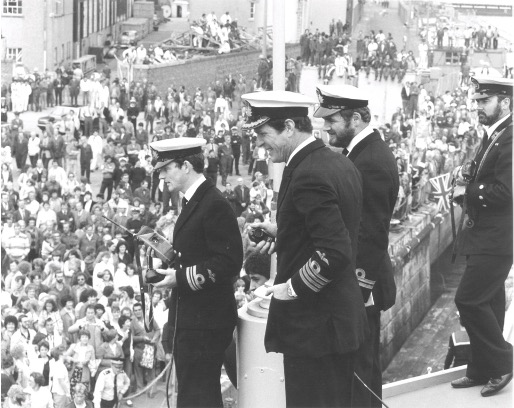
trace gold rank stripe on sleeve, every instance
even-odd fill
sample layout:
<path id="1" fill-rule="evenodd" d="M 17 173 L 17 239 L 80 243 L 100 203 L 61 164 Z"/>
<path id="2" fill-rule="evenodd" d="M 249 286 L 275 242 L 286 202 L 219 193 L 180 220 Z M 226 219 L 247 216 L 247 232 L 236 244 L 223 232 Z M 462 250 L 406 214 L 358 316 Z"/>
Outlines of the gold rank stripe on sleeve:
<path id="1" fill-rule="evenodd" d="M 186 275 L 188 283 L 190 287 L 193 291 L 197 291 L 202 289 L 202 284 L 205 283 L 205 279 L 203 275 L 199 274 L 196 273 L 196 265 L 185 268 L 187 269 L 186 270 Z"/>
<path id="2" fill-rule="evenodd" d="M 365 278 L 366 275 L 364 270 L 361 268 L 357 268 L 356 270 L 356 274 L 359 284 L 359 286 L 368 289 L 372 290 L 376 281 L 370 280 Z"/>
<path id="3" fill-rule="evenodd" d="M 325 286 L 330 282 L 330 280 L 321 275 L 322 269 L 322 265 L 312 256 L 307 262 L 299 271 L 301 279 L 306 286 L 310 289 L 315 292 L 319 292 Z M 326 260 L 325 256 L 318 251 L 317 250 L 318 257 L 321 262 L 324 258 Z"/>

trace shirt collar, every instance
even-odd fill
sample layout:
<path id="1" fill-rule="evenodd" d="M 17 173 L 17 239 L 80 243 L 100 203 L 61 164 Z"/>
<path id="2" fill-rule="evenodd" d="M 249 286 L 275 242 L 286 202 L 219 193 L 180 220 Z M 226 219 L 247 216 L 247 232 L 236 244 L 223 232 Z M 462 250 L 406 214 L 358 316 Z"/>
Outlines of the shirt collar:
<path id="1" fill-rule="evenodd" d="M 296 154 L 305 147 L 309 144 L 317 140 L 316 139 L 314 136 L 313 136 L 311 136 L 305 140 L 296 147 L 291 154 L 288 160 L 287 161 L 286 165 L 289 165 L 291 161 L 295 154 Z"/>
<path id="2" fill-rule="evenodd" d="M 350 143 L 347 147 L 348 152 L 351 152 L 356 145 L 363 140 L 363 139 L 374 131 L 372 126 L 370 124 L 366 127 L 353 138 Z"/>
<path id="3" fill-rule="evenodd" d="M 184 198 L 188 201 L 190 201 L 192 197 L 199 187 L 206 179 L 204 175 L 200 175 L 200 177 L 190 186 L 186 192 L 185 191 Z"/>
<path id="4" fill-rule="evenodd" d="M 492 125 L 487 129 L 487 135 L 490 137 L 499 126 L 511 116 L 511 114 L 508 114 L 503 118 L 499 120 Z"/>

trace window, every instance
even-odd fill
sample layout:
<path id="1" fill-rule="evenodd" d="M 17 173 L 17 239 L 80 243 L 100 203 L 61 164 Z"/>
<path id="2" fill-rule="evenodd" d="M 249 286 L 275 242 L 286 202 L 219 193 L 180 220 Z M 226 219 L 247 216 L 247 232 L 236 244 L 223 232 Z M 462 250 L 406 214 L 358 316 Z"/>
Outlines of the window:
<path id="1" fill-rule="evenodd" d="M 255 2 L 250 2 L 250 19 L 254 19 L 255 15 Z"/>
<path id="2" fill-rule="evenodd" d="M 449 51 L 450 52 L 446 52 L 446 55 L 445 60 L 446 64 L 459 64 L 460 60 L 460 56 L 459 52 L 455 52 Z"/>
<path id="3" fill-rule="evenodd" d="M 61 49 L 61 61 L 64 61 L 66 59 L 65 52 L 65 45 L 63 42 Z"/>
<path id="4" fill-rule="evenodd" d="M 21 15 L 22 13 L 22 0 L 3 0 L 3 14 L 10 15 Z"/>
<path id="5" fill-rule="evenodd" d="M 55 0 L 55 11 L 54 9 L 55 16 L 60 16 L 64 15 L 64 0 Z"/>
<path id="6" fill-rule="evenodd" d="M 67 59 L 71 59 L 71 42 L 70 40 L 67 44 Z"/>
<path id="7" fill-rule="evenodd" d="M 22 62 L 22 48 L 7 48 L 6 53 L 6 57 L 8 60 L 12 60 L 18 63 Z"/>
<path id="8" fill-rule="evenodd" d="M 59 59 L 58 58 L 58 47 L 54 47 L 54 66 L 57 66 L 58 64 Z"/>

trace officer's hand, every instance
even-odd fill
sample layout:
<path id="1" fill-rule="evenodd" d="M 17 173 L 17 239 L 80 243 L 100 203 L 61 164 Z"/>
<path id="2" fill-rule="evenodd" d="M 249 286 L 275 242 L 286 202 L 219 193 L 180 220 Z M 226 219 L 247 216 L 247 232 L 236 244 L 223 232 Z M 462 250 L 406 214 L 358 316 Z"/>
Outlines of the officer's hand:
<path id="1" fill-rule="evenodd" d="M 165 355 L 165 359 L 167 362 L 171 361 L 172 357 L 172 353 L 166 353 Z"/>
<path id="2" fill-rule="evenodd" d="M 279 300 L 292 300 L 297 299 L 288 295 L 288 284 L 286 283 L 281 283 L 283 284 L 279 284 L 269 287 L 266 291 L 266 295 L 273 294 L 273 298 L 274 297 Z"/>
<path id="3" fill-rule="evenodd" d="M 466 186 L 460 186 L 458 185 L 454 188 L 453 193 L 453 200 L 459 204 L 461 204 L 463 200 L 466 189 Z"/>
<path id="4" fill-rule="evenodd" d="M 166 275 L 164 279 L 157 283 L 151 284 L 156 288 L 166 288 L 170 287 L 173 288 L 177 286 L 176 274 L 176 270 L 172 268 L 167 268 L 169 269 L 156 269 L 157 272 L 163 275 Z"/>

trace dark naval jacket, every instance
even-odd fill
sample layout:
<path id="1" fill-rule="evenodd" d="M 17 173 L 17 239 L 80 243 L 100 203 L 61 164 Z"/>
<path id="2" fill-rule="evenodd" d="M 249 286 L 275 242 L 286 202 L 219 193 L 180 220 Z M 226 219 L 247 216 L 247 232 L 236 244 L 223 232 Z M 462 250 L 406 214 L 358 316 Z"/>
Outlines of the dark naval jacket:
<path id="1" fill-rule="evenodd" d="M 477 166 L 477 172 L 475 178 L 466 188 L 468 220 L 464 225 L 459 243 L 459 254 L 464 255 L 513 255 L 513 208 L 512 185 L 512 141 L 513 127 L 512 114 L 490 135 L 486 144 L 482 146 L 475 159 Z"/>
<path id="2" fill-rule="evenodd" d="M 373 293 L 374 304 L 381 310 L 387 310 L 395 303 L 396 289 L 391 261 L 388 252 L 390 223 L 399 190 L 399 177 L 396 161 L 390 149 L 382 139 L 379 132 L 375 130 L 358 143 L 350 152 L 348 156 L 360 172 L 363 183 L 363 206 L 359 233 L 356 266 L 356 273 L 366 302 L 370 293 Z"/>
<path id="3" fill-rule="evenodd" d="M 206 180 L 198 188 L 182 211 L 175 225 L 173 242 L 174 250 L 182 255 L 176 260 L 177 278 L 177 287 L 172 292 L 168 321 L 170 327 L 174 327 L 177 315 L 177 327 L 187 329 L 217 329 L 225 327 L 234 327 L 237 321 L 237 310 L 232 287 L 232 279 L 240 273 L 243 257 L 242 241 L 235 215 L 228 202 L 210 181 Z"/>
<path id="4" fill-rule="evenodd" d="M 291 279 L 292 286 L 298 296 L 295 300 L 278 300 L 272 297 L 265 337 L 265 345 L 268 352 L 281 352 L 292 356 L 317 357 L 337 353 L 345 353 L 357 350 L 367 333 L 367 322 L 363 299 L 355 273 L 355 257 L 357 246 L 357 238 L 362 202 L 362 183 L 358 171 L 348 158 L 331 151 L 321 140 L 316 140 L 297 152 L 285 168 L 277 202 L 277 273 L 275 284 L 283 283 Z"/>

